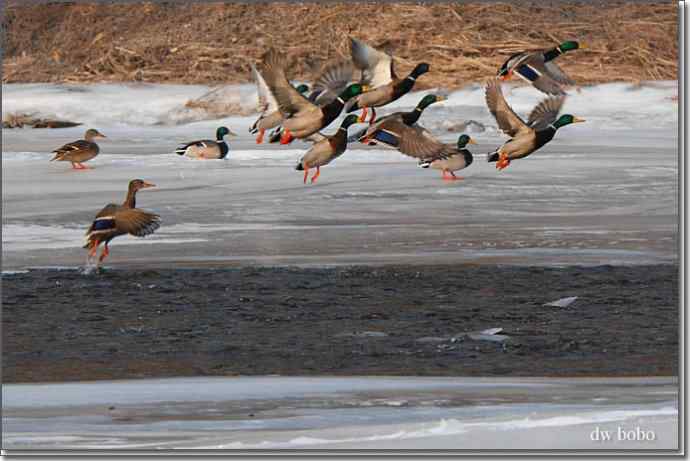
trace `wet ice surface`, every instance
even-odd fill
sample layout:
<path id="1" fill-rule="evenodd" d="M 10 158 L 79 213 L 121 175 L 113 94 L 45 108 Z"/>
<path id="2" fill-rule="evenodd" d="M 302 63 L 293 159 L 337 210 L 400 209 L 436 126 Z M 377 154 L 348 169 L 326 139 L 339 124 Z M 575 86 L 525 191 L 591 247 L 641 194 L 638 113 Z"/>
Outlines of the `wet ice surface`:
<path id="1" fill-rule="evenodd" d="M 469 261 L 527 264 L 631 264 L 676 261 L 677 195 L 677 110 L 675 81 L 635 87 L 622 84 L 600 85 L 573 92 L 564 109 L 589 121 L 561 129 L 554 141 L 528 159 L 515 162 L 501 174 L 483 156 L 504 141 L 484 105 L 482 89 L 475 85 L 451 94 L 449 101 L 432 106 L 423 114 L 422 123 L 450 143 L 459 136 L 444 127 L 459 121 L 474 120 L 486 126 L 486 131 L 471 133 L 480 144 L 473 148 L 475 163 L 461 173 L 465 181 L 443 182 L 436 171 L 417 169 L 416 162 L 393 151 L 351 145 L 345 155 L 323 169 L 318 184 L 305 186 L 294 166 L 308 146 L 298 141 L 291 146 L 255 145 L 246 130 L 255 117 L 235 117 L 173 126 L 185 101 L 203 94 L 208 88 L 197 86 L 153 85 L 97 85 L 93 86 L 3 85 L 3 112 L 28 111 L 80 121 L 98 128 L 110 138 L 101 142 L 101 155 L 90 163 L 94 170 L 73 172 L 65 163 L 48 162 L 52 148 L 81 137 L 86 126 L 59 130 L 3 130 L 3 270 L 37 266 L 75 266 L 83 263 L 82 236 L 96 212 L 107 203 L 122 201 L 128 180 L 139 177 L 157 183 L 158 189 L 140 192 L 138 206 L 161 214 L 164 224 L 156 234 L 143 240 L 125 236 L 114 241 L 110 264 L 154 265 L 181 264 L 322 264 L 435 263 Z M 170 154 L 178 142 L 211 137 L 221 123 L 242 136 L 232 142 L 228 160 L 196 161 Z M 543 96 L 528 88 L 507 90 L 508 101 L 523 115 Z M 238 86 L 236 101 L 241 107 L 254 105 L 252 86 Z M 412 107 L 425 94 L 421 92 L 406 96 L 394 104 L 396 109 Z"/>
<path id="2" fill-rule="evenodd" d="M 677 444 L 677 381 L 673 378 L 566 379 L 434 378 L 307 378 L 269 377 L 197 378 L 3 386 L 3 449 L 51 449 L 66 448 L 127 449 L 188 448 L 224 449 L 273 448 L 488 448 L 675 448 Z M 639 427 L 656 433 L 655 441 L 596 443 L 589 438 L 594 427 L 632 429 Z M 530 430 L 529 438 L 520 434 Z"/>

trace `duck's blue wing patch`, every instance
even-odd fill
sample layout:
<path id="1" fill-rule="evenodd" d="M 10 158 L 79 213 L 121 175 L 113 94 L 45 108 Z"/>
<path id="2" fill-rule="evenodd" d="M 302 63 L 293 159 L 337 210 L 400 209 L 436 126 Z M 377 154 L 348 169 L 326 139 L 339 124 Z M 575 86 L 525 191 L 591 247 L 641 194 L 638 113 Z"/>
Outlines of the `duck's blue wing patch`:
<path id="1" fill-rule="evenodd" d="M 395 136 L 388 132 L 381 130 L 374 133 L 373 138 L 380 142 L 388 145 L 394 147 L 399 147 L 399 139 Z"/>
<path id="2" fill-rule="evenodd" d="M 113 217 L 102 217 L 104 218 L 99 218 L 94 221 L 93 226 L 93 231 L 97 231 L 110 230 L 116 227 L 115 221 Z"/>
<path id="3" fill-rule="evenodd" d="M 521 65 L 517 70 L 518 73 L 531 82 L 533 82 L 539 78 L 540 76 L 541 75 L 530 66 L 528 65 Z"/>

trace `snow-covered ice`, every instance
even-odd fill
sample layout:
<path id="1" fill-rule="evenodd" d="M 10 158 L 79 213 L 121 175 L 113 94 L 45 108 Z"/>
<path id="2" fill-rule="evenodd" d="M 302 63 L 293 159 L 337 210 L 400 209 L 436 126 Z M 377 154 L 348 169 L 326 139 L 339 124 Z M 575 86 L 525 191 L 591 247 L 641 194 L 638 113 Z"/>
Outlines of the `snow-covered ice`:
<path id="1" fill-rule="evenodd" d="M 128 180 L 139 177 L 157 183 L 158 188 L 141 192 L 138 205 L 161 214 L 163 225 L 157 233 L 143 240 L 125 236 L 114 241 L 110 265 L 192 263 L 203 261 L 236 264 L 355 264 L 478 261 L 525 264 L 632 264 L 677 260 L 678 159 L 676 81 L 635 85 L 616 83 L 573 89 L 564 109 L 589 121 L 560 130 L 554 141 L 527 159 L 516 162 L 499 174 L 484 155 L 505 140 L 485 107 L 482 87 L 474 84 L 450 94 L 448 100 L 429 107 L 420 122 L 449 143 L 460 135 L 445 128 L 470 119 L 486 129 L 470 133 L 477 141 L 474 164 L 462 172 L 465 181 L 443 182 L 438 172 L 418 169 L 415 161 L 391 150 L 351 145 L 345 154 L 323 169 L 318 184 L 306 185 L 294 167 L 309 145 L 296 141 L 292 146 L 256 145 L 247 130 L 256 116 L 239 116 L 177 124 L 190 116 L 182 114 L 185 102 L 209 91 L 205 86 L 132 84 L 64 85 L 32 84 L 3 85 L 3 115 L 20 111 L 84 122 L 84 126 L 59 130 L 3 129 L 3 270 L 36 266 L 77 266 L 83 262 L 83 234 L 96 212 L 105 204 L 123 199 Z M 91 162 L 93 171 L 71 171 L 69 165 L 48 161 L 52 148 L 81 137 L 86 127 L 96 127 L 110 138 L 100 141 L 101 155 Z M 226 161 L 196 161 L 171 154 L 178 142 L 211 137 L 221 124 L 242 135 L 230 141 L 231 151 Z M 524 116 L 544 96 L 527 86 L 507 88 L 506 99 Z M 256 103 L 253 85 L 240 85 L 225 90 L 232 103 L 248 112 Z M 391 105 L 391 111 L 413 107 L 428 91 L 410 94 Z"/>
<path id="2" fill-rule="evenodd" d="M 521 448 L 672 449 L 678 446 L 677 380 L 673 378 L 588 378 L 564 379 L 530 378 L 308 377 L 264 377 L 150 379 L 129 381 L 47 384 L 12 384 L 3 386 L 3 449 L 145 449 L 168 448 L 205 449 L 252 449 L 415 448 L 476 449 Z M 596 426 L 603 430 L 619 427 L 630 429 L 638 426 L 655 432 L 655 441 L 600 444 L 589 437 Z"/>

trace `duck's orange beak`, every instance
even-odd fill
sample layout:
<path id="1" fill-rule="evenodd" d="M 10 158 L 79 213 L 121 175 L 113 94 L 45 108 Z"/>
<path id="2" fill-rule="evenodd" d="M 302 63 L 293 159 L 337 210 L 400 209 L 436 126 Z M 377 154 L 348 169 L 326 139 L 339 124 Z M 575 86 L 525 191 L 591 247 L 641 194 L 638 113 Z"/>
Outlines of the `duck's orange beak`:
<path id="1" fill-rule="evenodd" d="M 144 181 L 142 187 L 143 188 L 147 188 L 156 187 L 156 185 L 155 184 Z"/>
<path id="2" fill-rule="evenodd" d="M 581 123 L 586 121 L 585 119 L 577 118 L 579 117 L 574 117 L 573 119 L 573 123 Z"/>
<path id="3" fill-rule="evenodd" d="M 479 144 L 472 138 L 470 138 L 468 142 L 468 144 Z"/>

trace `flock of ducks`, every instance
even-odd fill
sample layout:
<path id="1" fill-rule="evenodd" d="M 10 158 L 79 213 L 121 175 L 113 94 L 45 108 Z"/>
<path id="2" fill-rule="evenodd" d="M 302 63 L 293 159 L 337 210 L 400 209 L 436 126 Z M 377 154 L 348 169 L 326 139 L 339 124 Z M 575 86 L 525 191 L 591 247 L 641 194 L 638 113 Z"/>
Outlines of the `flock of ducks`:
<path id="1" fill-rule="evenodd" d="M 263 143 L 267 131 L 272 130 L 268 141 L 289 144 L 296 139 L 312 142 L 312 146 L 297 163 L 296 170 L 304 172 L 303 182 L 307 183 L 310 170 L 315 169 L 310 182 L 316 182 L 320 174 L 320 169 L 344 153 L 351 142 L 373 145 L 379 144 L 396 149 L 402 154 L 416 158 L 420 167 L 441 170 L 443 179 L 451 180 L 462 179 L 454 174 L 472 164 L 474 155 L 465 147 L 476 142 L 466 134 L 461 134 L 455 144 L 442 143 L 418 122 L 427 107 L 446 98 L 442 95 L 428 95 L 410 112 L 396 112 L 377 119 L 376 108 L 384 107 L 412 90 L 418 78 L 431 70 L 428 63 L 419 63 L 405 76 L 396 75 L 393 56 L 351 37 L 351 58 L 331 61 L 324 66 L 311 87 L 304 84 L 294 87 L 285 75 L 288 64 L 286 55 L 272 48 L 264 54 L 258 66 L 252 66 L 252 73 L 258 89 L 260 116 L 249 129 L 259 143 Z M 559 115 L 565 99 L 564 86 L 575 84 L 553 61 L 561 55 L 584 47 L 576 41 L 566 41 L 555 47 L 543 50 L 522 52 L 510 56 L 500 68 L 496 77 L 487 82 L 485 90 L 486 103 L 498 126 L 510 139 L 486 156 L 489 162 L 495 162 L 499 171 L 505 169 L 512 161 L 526 157 L 551 141 L 560 127 L 585 121 L 569 114 Z M 136 195 L 138 191 L 155 185 L 139 179 L 129 182 L 127 195 L 123 204 L 109 204 L 98 213 L 86 234 L 87 264 L 97 257 L 98 246 L 104 245 L 96 266 L 109 255 L 108 243 L 117 236 L 128 234 L 141 237 L 151 234 L 160 226 L 160 216 L 136 208 Z M 534 108 L 526 121 L 519 117 L 506 102 L 500 83 L 516 75 L 536 88 L 549 95 Z M 71 162 L 74 169 L 87 169 L 83 163 L 94 158 L 99 153 L 99 146 L 92 140 L 106 137 L 96 130 L 89 128 L 84 138 L 56 149 L 53 160 Z M 224 138 L 237 135 L 224 126 L 216 130 L 216 139 L 195 141 L 181 145 L 175 150 L 177 154 L 200 159 L 223 159 L 230 149 Z M 348 114 L 333 135 L 324 135 L 319 132 L 330 125 L 343 111 Z M 348 131 L 352 125 L 365 122 L 370 110 L 368 126 L 348 136 Z M 351 114 L 361 109 L 360 115 Z"/>

